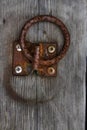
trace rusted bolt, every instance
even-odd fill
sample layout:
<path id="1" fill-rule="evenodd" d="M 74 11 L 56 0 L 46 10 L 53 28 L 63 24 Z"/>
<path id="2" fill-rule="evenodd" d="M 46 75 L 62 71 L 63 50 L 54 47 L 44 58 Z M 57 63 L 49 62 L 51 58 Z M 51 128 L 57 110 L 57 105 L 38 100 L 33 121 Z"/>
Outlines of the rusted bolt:
<path id="1" fill-rule="evenodd" d="M 22 50 L 19 43 L 18 45 L 17 43 L 16 47 L 17 51 L 21 51 Z"/>
<path id="2" fill-rule="evenodd" d="M 48 73 L 51 75 L 53 75 L 55 73 L 55 69 L 53 67 L 49 67 L 48 69 Z"/>
<path id="3" fill-rule="evenodd" d="M 54 53 L 55 51 L 55 47 L 53 46 L 49 46 L 48 49 L 49 54 L 50 53 Z"/>
<path id="4" fill-rule="evenodd" d="M 15 68 L 15 72 L 18 74 L 22 72 L 22 67 L 20 66 L 16 66 Z"/>

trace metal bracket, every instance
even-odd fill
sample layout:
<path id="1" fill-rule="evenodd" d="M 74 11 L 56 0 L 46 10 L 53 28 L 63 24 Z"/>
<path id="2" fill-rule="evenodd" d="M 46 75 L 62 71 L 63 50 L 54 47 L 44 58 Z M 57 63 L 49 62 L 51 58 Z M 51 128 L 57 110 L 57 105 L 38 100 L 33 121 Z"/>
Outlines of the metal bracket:
<path id="1" fill-rule="evenodd" d="M 33 72 L 34 72 L 39 75 L 42 76 L 56 76 L 57 74 L 57 63 L 49 66 L 41 65 L 39 64 L 40 60 L 46 60 L 50 59 L 55 58 L 56 54 L 57 56 L 58 50 L 58 44 L 53 42 L 54 43 L 43 43 L 37 44 L 33 43 L 33 44 L 27 42 L 30 54 L 34 57 L 34 60 L 32 64 L 29 60 L 27 60 L 23 53 L 22 49 L 19 43 L 19 41 L 15 41 L 17 42 L 14 42 L 13 53 L 13 75 L 20 76 L 25 76 L 32 73 Z"/>
<path id="2" fill-rule="evenodd" d="M 14 43 L 13 56 L 13 75 L 23 76 L 26 75 L 30 74 L 34 72 L 41 76 L 56 76 L 57 74 L 57 64 L 65 55 L 69 47 L 70 43 L 70 36 L 68 30 L 62 21 L 57 18 L 53 16 L 45 15 L 41 15 L 33 18 L 26 22 L 21 32 L 20 38 L 19 38 L 20 40 Z M 42 43 L 43 42 L 36 44 L 37 43 L 26 42 L 26 36 L 27 32 L 32 25 L 39 22 L 49 22 L 57 25 L 60 29 L 61 30 L 64 37 L 64 45 L 61 51 L 59 53 L 58 50 L 58 44 L 56 42 Z"/>

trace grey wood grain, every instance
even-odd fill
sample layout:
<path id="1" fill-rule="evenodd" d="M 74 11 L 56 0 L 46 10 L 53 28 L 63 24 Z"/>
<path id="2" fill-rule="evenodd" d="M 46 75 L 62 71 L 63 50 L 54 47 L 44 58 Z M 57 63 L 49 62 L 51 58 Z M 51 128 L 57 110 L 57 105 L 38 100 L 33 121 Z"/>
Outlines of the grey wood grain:
<path id="1" fill-rule="evenodd" d="M 87 1 L 85 0 L 44 0 L 0 0 L 0 130 L 84 130 L 85 128 L 85 81 L 86 56 L 87 42 L 86 44 L 87 38 L 86 36 L 87 32 L 87 17 L 86 19 L 87 11 Z M 26 21 L 34 16 L 39 14 L 48 14 L 53 15 L 61 19 L 65 24 L 68 28 L 70 33 L 71 39 L 71 44 L 69 50 L 66 55 L 58 64 L 58 74 L 56 78 L 42 78 L 38 76 L 18 77 L 14 77 L 11 75 L 12 55 L 12 51 L 13 41 L 18 38 L 22 27 Z M 40 23 L 31 28 L 27 35 L 27 39 L 35 42 L 40 41 L 57 41 L 60 50 L 63 44 L 63 38 L 61 33 L 59 29 L 52 24 L 48 23 Z M 13 88 L 20 94 L 25 97 L 31 98 L 36 98 L 36 100 L 40 100 L 40 99 L 44 100 L 53 97 L 55 98 L 47 103 L 32 105 L 25 104 L 17 102 L 10 98 L 6 90 L 6 85 L 10 85 L 8 84 L 12 84 Z"/>
<path id="2" fill-rule="evenodd" d="M 71 45 L 69 50 L 67 54 L 63 60 L 59 63 L 58 68 L 58 74 L 57 78 L 48 80 L 48 79 L 38 79 L 38 86 L 40 86 L 40 88 L 38 88 L 38 95 L 40 95 L 42 90 L 42 92 L 46 95 L 51 92 L 52 94 L 56 94 L 56 95 L 55 99 L 48 103 L 49 104 L 39 105 L 38 108 L 38 114 L 39 112 L 38 121 L 38 129 L 41 130 L 54 130 L 52 129 L 59 130 L 73 130 L 85 129 L 85 48 L 87 48 L 87 45 L 85 39 L 85 35 L 86 31 L 85 29 L 87 21 L 86 20 L 86 10 L 85 5 L 87 4 L 86 1 L 82 2 L 83 1 L 71 1 L 65 0 L 60 1 L 54 0 L 54 2 L 52 1 L 40 1 L 40 14 L 50 14 L 54 15 L 64 21 L 68 28 L 71 36 Z M 51 37 L 60 42 L 57 31 L 56 32 L 54 28 L 48 27 L 49 33 Z M 40 32 L 40 38 L 43 37 L 41 34 Z M 80 10 L 85 10 L 81 12 Z M 43 83 L 42 85 L 40 84 Z"/>
<path id="3" fill-rule="evenodd" d="M 12 51 L 13 41 L 19 38 L 20 33 L 21 29 L 25 22 L 26 21 L 32 17 L 38 14 L 38 2 L 37 0 L 33 1 L 35 0 L 24 0 L 26 1 L 20 0 L 1 0 L 0 3 L 0 46 L 0 80 L 1 78 L 0 87 L 0 130 L 35 130 L 37 126 L 37 107 L 35 106 L 31 106 L 16 102 L 10 98 L 7 92 L 5 87 L 10 84 L 12 84 L 15 90 L 20 94 L 24 96 L 26 96 L 32 99 L 33 98 L 37 99 L 36 98 L 36 83 L 35 78 L 37 77 L 30 77 L 32 76 L 26 77 L 15 77 L 11 76 L 10 78 L 11 71 L 12 59 Z M 34 31 L 34 29 L 32 29 L 32 34 Z M 35 37 L 32 38 L 35 39 Z"/>

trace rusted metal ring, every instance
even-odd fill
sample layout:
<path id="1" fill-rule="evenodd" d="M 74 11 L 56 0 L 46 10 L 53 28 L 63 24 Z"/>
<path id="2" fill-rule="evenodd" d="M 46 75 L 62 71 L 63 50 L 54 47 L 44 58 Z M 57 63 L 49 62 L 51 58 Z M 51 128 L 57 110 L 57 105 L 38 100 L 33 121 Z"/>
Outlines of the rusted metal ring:
<path id="1" fill-rule="evenodd" d="M 44 65 L 48 66 L 56 63 L 63 58 L 67 51 L 69 47 L 70 43 L 70 36 L 67 28 L 62 21 L 57 18 L 53 16 L 45 15 L 39 15 L 41 16 L 37 16 L 33 18 L 26 22 L 22 30 L 20 37 L 20 44 L 24 54 L 28 60 L 33 61 L 33 59 L 32 55 L 30 55 L 29 51 L 26 45 L 25 38 L 26 40 L 26 35 L 29 28 L 34 24 L 40 22 L 48 22 L 56 24 L 61 30 L 63 34 L 64 38 L 64 44 L 62 49 L 58 55 L 54 58 L 50 60 L 40 60 L 40 64 L 43 65 Z"/>

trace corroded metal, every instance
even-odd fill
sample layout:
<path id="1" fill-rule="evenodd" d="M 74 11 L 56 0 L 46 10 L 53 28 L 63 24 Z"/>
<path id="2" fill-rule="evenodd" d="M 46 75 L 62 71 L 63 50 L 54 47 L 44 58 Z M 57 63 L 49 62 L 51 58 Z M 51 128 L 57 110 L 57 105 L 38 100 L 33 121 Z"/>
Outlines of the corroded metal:
<path id="1" fill-rule="evenodd" d="M 62 49 L 58 55 L 54 58 L 49 60 L 50 59 L 44 60 L 40 60 L 40 64 L 43 65 L 49 66 L 58 62 L 60 61 L 58 60 L 61 60 L 65 55 L 69 47 L 70 43 L 70 36 L 68 30 L 62 21 L 57 18 L 53 16 L 45 15 L 39 15 L 41 16 L 37 16 L 33 18 L 26 22 L 21 32 L 20 39 L 20 44 L 22 48 L 24 54 L 28 60 L 33 61 L 33 58 L 28 49 L 26 45 L 26 42 L 25 41 L 27 32 L 32 25 L 39 22 L 49 22 L 53 23 L 58 26 L 61 30 L 63 34 L 64 38 L 64 45 Z"/>
<path id="2" fill-rule="evenodd" d="M 15 75 L 26 75 L 31 74 L 27 71 L 31 69 L 32 67 L 32 71 L 37 71 L 37 72 L 41 77 L 41 75 L 46 76 L 56 76 L 55 73 L 53 74 L 48 73 L 48 68 L 53 66 L 57 66 L 57 64 L 65 55 L 69 47 L 70 43 L 70 36 L 68 30 L 62 21 L 57 18 L 53 16 L 45 15 L 41 15 L 33 18 L 26 22 L 23 28 L 22 29 L 18 45 L 16 45 L 16 51 L 14 52 L 13 71 L 15 67 L 19 65 L 23 68 L 23 71 L 20 73 L 16 73 L 14 70 L 13 73 Z M 64 38 L 64 44 L 62 49 L 58 54 L 58 48 L 57 43 L 49 42 L 51 43 L 45 43 L 47 44 L 41 43 L 43 42 L 37 44 L 33 43 L 33 45 L 29 40 L 28 45 L 26 41 L 26 36 L 27 32 L 31 26 L 39 22 L 50 22 L 56 24 L 58 28 L 59 27 L 63 34 Z M 56 72 L 58 70 L 56 69 L 54 72 Z M 53 68 L 58 68 L 56 67 L 55 67 Z"/>
<path id="3" fill-rule="evenodd" d="M 14 43 L 13 50 L 13 62 L 12 71 L 13 75 L 21 76 L 28 75 L 29 74 L 28 69 L 28 67 L 30 64 L 23 55 L 22 52 L 23 51 L 18 51 L 22 49 L 19 47 L 19 41 L 15 41 Z M 19 65 L 22 69 L 21 73 L 19 70 L 20 73 L 16 73 L 19 71 L 17 71 L 18 67 Z"/>
<path id="4" fill-rule="evenodd" d="M 51 65 L 52 66 L 47 66 L 39 64 L 41 59 L 44 59 L 45 60 L 54 58 L 57 54 L 58 50 L 58 46 L 57 43 L 41 43 L 37 45 L 38 44 L 33 43 L 33 44 L 26 42 L 27 45 L 28 43 L 28 48 L 30 49 L 30 53 L 34 58 L 33 62 L 32 62 L 28 60 L 27 59 L 24 54 L 23 51 L 20 51 L 21 49 L 19 45 L 19 41 L 17 41 L 14 43 L 13 52 L 13 75 L 24 76 L 32 73 L 33 72 L 37 72 L 38 75 L 43 76 L 56 76 L 57 74 L 57 64 Z M 53 67 L 55 69 L 55 73 L 51 74 L 52 73 L 48 73 L 48 69 L 49 67 Z M 55 49 L 56 50 L 52 53 L 51 54 L 48 50 L 49 47 L 54 47 Z M 21 68 L 22 71 L 20 71 L 20 66 Z"/>
<path id="5" fill-rule="evenodd" d="M 33 70 L 37 71 L 38 69 L 40 56 L 38 55 L 40 55 L 39 52 L 40 54 L 39 48 L 40 50 L 39 46 L 36 46 L 35 51 L 34 59 L 33 66 Z"/>

